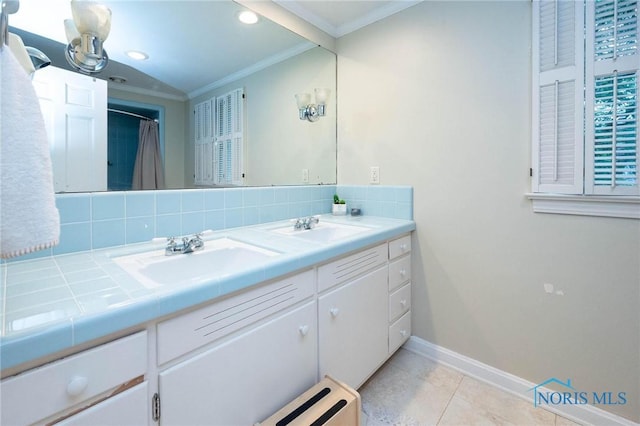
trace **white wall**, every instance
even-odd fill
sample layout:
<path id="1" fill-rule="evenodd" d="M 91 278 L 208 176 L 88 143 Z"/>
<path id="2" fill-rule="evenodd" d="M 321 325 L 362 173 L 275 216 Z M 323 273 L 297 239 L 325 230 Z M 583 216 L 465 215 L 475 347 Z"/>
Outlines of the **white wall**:
<path id="1" fill-rule="evenodd" d="M 571 380 L 575 387 L 589 391 L 627 392 L 628 404 L 605 409 L 640 422 L 640 220 L 534 214 L 524 194 L 530 190 L 530 69 L 531 5 L 529 1 L 463 2 L 426 1 L 338 40 L 338 184 L 368 184 L 369 165 L 380 166 L 381 183 L 414 185 L 414 215 L 417 225 L 414 256 L 413 327 L 417 336 L 536 383 L 554 377 Z M 545 294 L 543 283 L 551 283 L 565 295 Z"/>
<path id="2" fill-rule="evenodd" d="M 302 169 L 309 169 L 309 184 L 336 183 L 336 55 L 320 47 L 312 49 L 192 99 L 190 109 L 196 104 L 240 87 L 244 88 L 246 97 L 245 120 L 246 126 L 244 152 L 246 178 L 244 184 L 252 186 L 302 184 Z M 312 93 L 318 87 L 331 89 L 326 116 L 315 123 L 300 121 L 294 95 L 301 92 Z M 193 113 L 190 117 L 190 139 L 188 158 L 193 158 Z M 193 171 L 193 161 L 186 166 Z"/>

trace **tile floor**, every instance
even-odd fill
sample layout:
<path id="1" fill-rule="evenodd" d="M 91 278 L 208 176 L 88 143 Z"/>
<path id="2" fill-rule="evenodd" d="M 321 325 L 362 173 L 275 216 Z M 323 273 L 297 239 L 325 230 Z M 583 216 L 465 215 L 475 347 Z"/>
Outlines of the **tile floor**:
<path id="1" fill-rule="evenodd" d="M 576 426 L 576 423 L 541 408 L 534 408 L 532 403 L 465 375 L 453 369 L 440 365 L 429 359 L 401 348 L 386 364 L 359 389 L 362 398 L 363 420 L 362 424 L 368 426 L 396 425 L 400 426 L 455 425 L 538 425 Z"/>

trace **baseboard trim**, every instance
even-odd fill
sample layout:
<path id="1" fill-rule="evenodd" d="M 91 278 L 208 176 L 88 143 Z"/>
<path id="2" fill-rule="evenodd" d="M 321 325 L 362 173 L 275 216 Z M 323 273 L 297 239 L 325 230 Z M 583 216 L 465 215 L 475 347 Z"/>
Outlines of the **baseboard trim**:
<path id="1" fill-rule="evenodd" d="M 432 343 L 412 335 L 403 346 L 403 348 L 461 372 L 466 375 L 487 383 L 528 401 L 532 401 L 532 396 L 530 391 L 536 384 L 468 357 Z M 598 425 L 640 426 L 640 424 L 590 405 L 554 405 L 544 406 L 547 410 L 581 424 Z"/>

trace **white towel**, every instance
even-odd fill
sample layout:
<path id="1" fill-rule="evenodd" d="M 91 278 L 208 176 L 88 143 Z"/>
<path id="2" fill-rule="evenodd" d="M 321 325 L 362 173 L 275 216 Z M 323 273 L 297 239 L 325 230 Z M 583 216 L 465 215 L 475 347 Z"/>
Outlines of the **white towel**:
<path id="1" fill-rule="evenodd" d="M 36 71 L 29 55 L 21 38 L 15 34 L 11 33 L 8 33 L 8 45 L 17 61 L 22 66 L 26 73 L 30 76 Z"/>
<path id="2" fill-rule="evenodd" d="M 55 205 L 51 159 L 44 122 L 39 103 L 31 81 L 10 50 L 5 46 L 0 52 L 0 222 L 0 257 L 9 258 L 52 247 L 58 244 L 60 231 L 59 213 Z"/>

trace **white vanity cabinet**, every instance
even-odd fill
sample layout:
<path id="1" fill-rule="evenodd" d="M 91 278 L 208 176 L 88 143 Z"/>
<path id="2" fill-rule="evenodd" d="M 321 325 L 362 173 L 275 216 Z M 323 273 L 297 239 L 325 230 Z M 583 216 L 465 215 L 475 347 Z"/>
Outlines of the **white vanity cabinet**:
<path id="1" fill-rule="evenodd" d="M 149 411 L 147 384 L 145 377 L 147 370 L 147 333 L 143 331 L 53 362 L 3 380 L 0 384 L 0 425 L 21 425 L 37 423 L 53 423 L 63 419 L 63 424 L 73 425 L 80 424 L 97 424 L 92 421 L 98 419 L 98 423 L 106 423 L 122 425 L 139 425 L 148 423 Z"/>
<path id="2" fill-rule="evenodd" d="M 216 340 L 195 355 L 187 354 L 159 372 L 160 425 L 249 425 L 268 417 L 285 403 L 316 383 L 317 377 L 317 309 L 313 294 L 314 270 L 305 273 L 242 293 L 203 310 L 170 320 L 164 325 L 159 323 L 158 332 L 159 355 L 165 345 L 182 346 L 181 340 L 189 342 L 195 330 L 205 327 L 210 335 L 216 335 Z M 233 329 L 237 323 L 261 317 L 263 311 L 277 308 L 278 312 L 233 333 L 225 333 L 224 329 Z M 165 359 L 178 355 L 173 353 Z"/>
<path id="3" fill-rule="evenodd" d="M 388 290 L 387 245 L 384 244 L 337 260 L 318 268 L 318 290 L 330 289 L 319 295 L 318 302 L 319 334 L 319 367 L 320 377 L 328 374 L 356 389 L 388 358 Z"/>
<path id="4" fill-rule="evenodd" d="M 266 419 L 287 403 L 328 375 L 357 389 L 407 340 L 411 332 L 411 235 L 407 235 L 354 252 L 284 277 L 254 285 L 178 314 L 146 323 L 146 329 L 7 378 L 0 381 L 0 425 L 55 423 L 66 425 L 92 425 L 97 424 L 167 426 L 172 425 L 249 425 Z"/>
<path id="5" fill-rule="evenodd" d="M 411 235 L 406 235 L 389 242 L 389 287 L 388 285 L 389 297 L 388 317 L 389 325 L 389 354 L 393 353 L 411 336 Z"/>
<path id="6" fill-rule="evenodd" d="M 386 265 L 362 277 L 320 297 L 318 302 L 319 320 L 320 376 L 330 375 L 356 389 L 367 379 L 388 356 L 387 337 L 388 330 L 387 315 L 387 270 Z"/>

